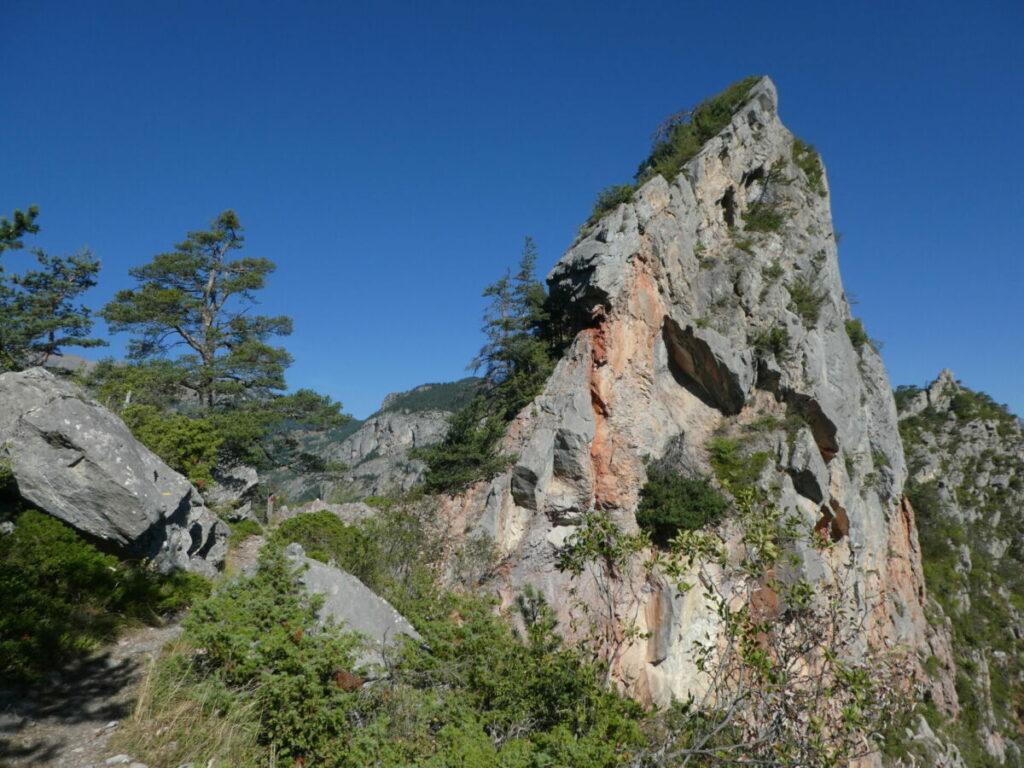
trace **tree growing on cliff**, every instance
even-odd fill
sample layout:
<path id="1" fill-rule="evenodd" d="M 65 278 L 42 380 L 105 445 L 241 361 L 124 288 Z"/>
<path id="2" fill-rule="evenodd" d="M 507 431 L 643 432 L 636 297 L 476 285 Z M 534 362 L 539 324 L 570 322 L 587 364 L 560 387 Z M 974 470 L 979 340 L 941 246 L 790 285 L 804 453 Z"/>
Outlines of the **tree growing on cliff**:
<path id="1" fill-rule="evenodd" d="M 85 307 L 75 303 L 81 293 L 94 286 L 100 265 L 91 252 L 84 250 L 74 255 L 52 256 L 39 249 L 31 249 L 40 267 L 19 273 L 7 275 L 0 264 L 0 370 L 19 370 L 44 363 L 48 357 L 68 346 L 92 347 L 106 344 L 100 340 L 88 337 L 92 324 L 91 312 Z M 39 210 L 33 205 L 27 212 L 15 211 L 12 220 L 0 219 L 0 254 L 22 248 L 22 236 L 37 233 L 39 228 L 35 221 Z"/>
<path id="2" fill-rule="evenodd" d="M 129 332 L 135 334 L 129 345 L 129 357 L 141 361 L 165 357 L 180 349 L 185 351 L 175 359 L 180 385 L 193 392 L 204 409 L 212 409 L 218 401 L 251 392 L 280 390 L 284 388 L 284 371 L 291 360 L 285 349 L 269 345 L 268 338 L 291 333 L 291 318 L 248 314 L 255 302 L 254 293 L 264 288 L 267 276 L 276 268 L 271 261 L 261 258 L 229 258 L 244 245 L 243 229 L 235 212 L 228 210 L 220 214 L 208 230 L 193 231 L 169 253 L 158 254 L 150 263 L 129 270 L 140 286 L 121 291 L 101 311 L 113 332 Z"/>
<path id="3" fill-rule="evenodd" d="M 482 330 L 487 341 L 471 365 L 476 371 L 483 370 L 485 382 L 493 389 L 492 400 L 507 420 L 511 418 L 538 393 L 554 367 L 555 357 L 547 337 L 548 295 L 543 285 L 536 277 L 537 249 L 532 238 L 526 236 L 520 261 L 514 275 L 510 270 L 500 279 L 485 289 L 483 296 L 492 300 L 485 314 Z"/>
<path id="4" fill-rule="evenodd" d="M 555 332 L 550 301 L 543 284 L 536 279 L 537 251 L 533 239 L 527 236 L 516 272 L 509 271 L 482 292 L 491 301 L 485 313 L 482 329 L 486 342 L 470 365 L 475 371 L 482 371 L 484 380 L 483 391 L 472 403 L 453 417 L 449 431 L 441 443 L 417 450 L 415 455 L 429 464 L 424 484 L 429 492 L 453 491 L 502 471 L 508 463 L 508 457 L 496 455 L 495 450 L 508 422 L 540 392 L 557 362 L 563 333 Z"/>

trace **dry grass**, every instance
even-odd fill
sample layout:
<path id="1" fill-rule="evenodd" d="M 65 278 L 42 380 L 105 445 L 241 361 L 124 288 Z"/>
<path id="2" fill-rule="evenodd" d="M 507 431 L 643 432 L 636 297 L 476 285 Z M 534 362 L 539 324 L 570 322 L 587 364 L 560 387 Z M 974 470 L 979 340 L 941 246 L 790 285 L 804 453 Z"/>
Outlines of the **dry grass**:
<path id="1" fill-rule="evenodd" d="M 210 684 L 198 684 L 190 680 L 183 664 L 174 661 L 194 652 L 184 641 L 178 640 L 151 662 L 138 688 L 136 705 L 132 715 L 124 721 L 110 744 L 112 751 L 130 754 L 153 768 L 175 768 L 189 762 L 207 768 L 252 768 L 276 765 L 273 755 L 269 759 L 256 743 L 258 717 L 251 702 L 239 703 L 237 697 L 222 697 Z"/>

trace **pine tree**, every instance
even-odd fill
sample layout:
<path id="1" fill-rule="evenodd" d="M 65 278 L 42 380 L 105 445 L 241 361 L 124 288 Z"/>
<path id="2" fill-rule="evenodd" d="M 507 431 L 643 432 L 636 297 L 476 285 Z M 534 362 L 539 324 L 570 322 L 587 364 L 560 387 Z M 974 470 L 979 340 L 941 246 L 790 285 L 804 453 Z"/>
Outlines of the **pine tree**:
<path id="1" fill-rule="evenodd" d="M 129 270 L 140 287 L 119 292 L 102 311 L 112 330 L 134 333 L 128 349 L 133 365 L 100 364 L 85 381 L 104 402 L 119 408 L 127 420 L 150 437 L 147 444 L 174 467 L 200 479 L 207 477 L 214 462 L 241 462 L 261 469 L 291 467 L 314 473 L 328 471 L 325 462 L 303 451 L 298 435 L 303 430 L 325 430 L 339 426 L 351 418 L 340 413 L 341 404 L 307 389 L 284 395 L 284 371 L 292 360 L 285 349 L 269 345 L 268 338 L 291 333 L 291 318 L 248 314 L 275 265 L 267 259 L 231 257 L 244 246 L 243 229 L 234 211 L 223 212 L 208 230 L 190 232 L 173 252 L 156 255 L 150 263 Z M 183 468 L 174 463 L 191 448 L 157 435 L 180 435 L 189 440 L 198 423 L 214 446 Z"/>
<path id="2" fill-rule="evenodd" d="M 181 375 L 179 384 L 195 393 L 201 405 L 208 410 L 241 394 L 284 389 L 284 370 L 292 361 L 285 349 L 268 345 L 269 337 L 291 334 L 291 318 L 247 314 L 255 303 L 254 292 L 263 288 L 275 265 L 267 259 L 248 258 L 230 259 L 232 252 L 243 248 L 242 227 L 236 214 L 228 209 L 215 220 L 209 230 L 193 231 L 172 252 L 157 255 L 151 262 L 128 272 L 140 283 L 137 289 L 120 291 L 101 313 L 114 332 L 128 331 L 136 334 L 129 345 L 129 356 L 137 361 L 165 357 L 178 348 L 186 351 L 175 360 Z"/>
<path id="3" fill-rule="evenodd" d="M 80 294 L 95 285 L 100 263 L 91 252 L 84 250 L 74 255 L 52 257 L 40 249 L 31 249 L 41 268 L 7 276 L 0 264 L 0 370 L 18 370 L 45 363 L 47 358 L 58 353 L 66 346 L 92 347 L 106 344 L 100 340 L 87 337 L 92 325 L 91 312 L 85 307 L 74 303 Z M 39 226 L 34 223 L 38 213 L 37 206 L 31 206 L 26 213 L 15 211 L 12 220 L 0 219 L 0 253 L 23 248 L 21 237 L 38 232 Z"/>
<path id="4" fill-rule="evenodd" d="M 483 333 L 487 341 L 469 367 L 484 374 L 484 391 L 470 405 L 454 416 L 444 442 L 417 451 L 417 457 L 428 463 L 425 484 L 428 491 L 453 491 L 484 477 L 494 476 L 508 465 L 509 457 L 497 455 L 495 449 L 508 424 L 518 412 L 538 395 L 554 368 L 560 349 L 552 340 L 550 305 L 545 287 L 535 277 L 537 254 L 533 239 L 527 236 L 517 271 L 513 274 L 511 270 L 485 289 L 483 296 L 492 299 L 484 315 Z"/>
<path id="5" fill-rule="evenodd" d="M 35 234 L 40 228 L 34 222 L 38 215 L 38 207 L 34 205 L 29 207 L 27 213 L 17 210 L 13 214 L 13 221 L 5 218 L 0 218 L 0 253 L 9 249 L 21 249 L 23 245 L 20 239 L 24 234 Z"/>

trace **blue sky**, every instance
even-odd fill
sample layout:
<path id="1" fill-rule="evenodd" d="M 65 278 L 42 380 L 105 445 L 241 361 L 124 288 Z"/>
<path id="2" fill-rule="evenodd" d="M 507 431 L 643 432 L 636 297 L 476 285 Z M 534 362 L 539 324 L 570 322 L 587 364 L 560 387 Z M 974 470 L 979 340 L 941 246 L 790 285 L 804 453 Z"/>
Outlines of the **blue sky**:
<path id="1" fill-rule="evenodd" d="M 1024 6 L 1018 0 L 966 2 L 644 2 L 299 2 L 6 0 L 0 62 L 6 77 L 0 123 L 0 216 L 33 203 L 40 205 L 42 231 L 31 243 L 58 253 L 89 245 L 104 262 L 100 285 L 86 299 L 97 308 L 130 282 L 126 272 L 233 207 L 246 227 L 247 255 L 271 258 L 279 266 L 262 298 L 262 312 L 294 316 L 295 334 L 282 342 L 295 358 L 288 383 L 329 393 L 360 417 L 372 412 L 385 394 L 425 382 L 459 379 L 480 345 L 481 290 L 518 260 L 524 235 L 535 237 L 545 273 L 565 251 L 600 187 L 629 181 L 659 120 L 749 74 L 770 74 L 779 88 L 783 122 L 821 150 L 829 172 L 844 281 L 871 336 L 881 339 L 892 383 L 923 383 L 948 366 L 967 384 L 1024 413 L 1024 269 L 1021 250 L 1024 99 Z M 25 254 L 4 256 L 16 270 Z"/>

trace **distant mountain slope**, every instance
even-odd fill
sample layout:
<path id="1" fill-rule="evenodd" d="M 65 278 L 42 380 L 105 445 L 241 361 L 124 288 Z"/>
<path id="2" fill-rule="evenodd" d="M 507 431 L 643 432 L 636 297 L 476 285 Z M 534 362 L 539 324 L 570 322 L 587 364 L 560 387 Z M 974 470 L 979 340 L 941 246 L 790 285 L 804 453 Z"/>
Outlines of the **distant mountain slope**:
<path id="1" fill-rule="evenodd" d="M 933 727 L 945 729 L 962 750 L 966 764 L 973 767 L 1024 765 L 1024 647 L 1024 434 L 1019 419 L 984 394 L 965 388 L 946 370 L 926 388 L 901 387 L 895 392 L 908 470 L 907 494 L 916 511 L 927 589 L 940 605 L 945 616 L 933 614 L 930 619 L 937 624 L 951 619 L 956 667 L 956 687 L 962 714 L 959 722 L 945 727 L 937 712 L 929 712 Z"/>
<path id="2" fill-rule="evenodd" d="M 471 377 L 454 382 L 423 384 L 409 391 L 386 395 L 380 410 L 364 420 L 354 420 L 324 435 L 308 434 L 300 437 L 306 450 L 332 463 L 343 463 L 348 469 L 335 478 L 317 478 L 285 470 L 269 473 L 265 479 L 275 493 L 293 502 L 305 501 L 316 497 L 346 499 L 409 489 L 419 481 L 424 470 L 424 464 L 406 457 L 409 449 L 435 443 L 444 437 L 450 416 L 468 404 L 477 393 L 482 380 Z"/>

